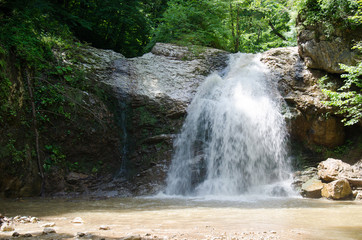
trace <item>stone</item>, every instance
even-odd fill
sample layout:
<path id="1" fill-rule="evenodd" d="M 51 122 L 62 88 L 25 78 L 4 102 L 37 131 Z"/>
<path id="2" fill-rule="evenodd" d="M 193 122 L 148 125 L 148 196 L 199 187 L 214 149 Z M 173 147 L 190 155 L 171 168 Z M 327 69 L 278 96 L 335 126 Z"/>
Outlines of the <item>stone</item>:
<path id="1" fill-rule="evenodd" d="M 319 23 L 311 25 L 305 25 L 303 16 L 299 15 L 297 19 L 298 33 L 297 37 L 299 52 L 300 56 L 303 58 L 305 63 L 308 68 L 319 69 L 324 70 L 330 73 L 343 73 L 344 71 L 340 68 L 339 64 L 353 65 L 357 62 L 358 51 L 351 49 L 355 43 L 362 40 L 362 28 L 360 27 L 346 31 L 342 31 L 335 28 L 332 33 L 330 30 L 327 37 L 326 34 L 326 27 L 323 23 Z"/>
<path id="2" fill-rule="evenodd" d="M 17 232 L 13 232 L 12 236 L 15 237 L 19 237 L 21 235 Z"/>
<path id="3" fill-rule="evenodd" d="M 44 228 L 47 227 L 54 227 L 55 225 L 55 223 L 53 222 L 48 222 L 50 223 L 45 223 L 40 226 Z"/>
<path id="4" fill-rule="evenodd" d="M 43 229 L 43 233 L 44 235 L 47 234 L 56 233 L 56 232 L 54 228 L 46 227 Z"/>
<path id="5" fill-rule="evenodd" d="M 351 196 L 352 194 L 352 190 L 349 184 L 348 180 L 344 179 L 339 179 L 324 185 L 323 189 L 322 190 L 322 196 L 329 199 L 339 200 L 340 199 L 345 199 Z"/>
<path id="6" fill-rule="evenodd" d="M 74 218 L 71 222 L 73 223 L 80 224 L 84 223 L 83 219 L 79 217 Z"/>
<path id="7" fill-rule="evenodd" d="M 142 240 L 142 237 L 139 235 L 130 235 L 132 236 L 128 236 L 124 238 L 121 239 L 123 240 Z"/>
<path id="8" fill-rule="evenodd" d="M 82 232 L 81 232 L 77 232 L 75 235 L 75 237 L 83 237 L 87 234 Z"/>
<path id="9" fill-rule="evenodd" d="M 353 173 L 351 165 L 347 164 L 340 160 L 331 158 L 328 158 L 328 159 L 319 163 L 318 168 L 318 176 L 323 180 L 327 182 L 329 182 L 342 178 L 346 178 L 355 176 L 355 174 Z"/>
<path id="10" fill-rule="evenodd" d="M 24 238 L 31 237 L 32 237 L 32 234 L 28 233 L 24 234 L 22 234 L 21 237 L 26 237 Z"/>
<path id="11" fill-rule="evenodd" d="M 293 177 L 293 181 L 292 185 L 295 190 L 300 191 L 302 187 L 302 185 L 308 181 L 309 180 L 313 178 L 317 179 L 318 177 L 317 172 L 318 172 L 317 168 L 313 167 L 310 167 L 302 171 L 298 171 L 294 172 Z"/>
<path id="12" fill-rule="evenodd" d="M 321 192 L 324 186 L 322 182 L 323 181 L 321 181 L 317 179 L 311 179 L 302 185 L 301 191 L 301 195 L 304 197 L 311 198 L 319 198 L 322 196 Z"/>
<path id="13" fill-rule="evenodd" d="M 99 228 L 99 230 L 110 230 L 110 227 L 105 225 L 101 225 Z"/>
<path id="14" fill-rule="evenodd" d="M 85 179 L 89 177 L 88 175 L 82 173 L 70 172 L 66 177 L 66 181 L 71 182 L 77 182 L 77 181 Z"/>
<path id="15" fill-rule="evenodd" d="M 35 217 L 31 217 L 30 220 L 31 223 L 37 223 L 39 219 Z"/>
<path id="16" fill-rule="evenodd" d="M 13 225 L 14 224 L 8 223 L 10 222 L 6 222 L 2 224 L 0 230 L 4 232 L 9 231 L 14 231 L 15 229 Z"/>

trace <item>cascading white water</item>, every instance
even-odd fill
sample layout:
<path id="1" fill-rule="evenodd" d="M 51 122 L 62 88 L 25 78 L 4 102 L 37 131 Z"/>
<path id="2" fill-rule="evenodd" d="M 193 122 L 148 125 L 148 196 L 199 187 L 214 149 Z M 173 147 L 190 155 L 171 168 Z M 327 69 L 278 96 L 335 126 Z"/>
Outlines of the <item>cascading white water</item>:
<path id="1" fill-rule="evenodd" d="M 267 70 L 259 60 L 259 55 L 237 53 L 231 56 L 227 74 L 223 78 L 217 74 L 210 75 L 200 87 L 188 109 L 188 114 L 181 132 L 175 142 L 175 152 L 167 179 L 166 195 L 195 195 L 200 196 L 211 195 L 234 196 L 249 193 L 258 193 L 265 194 L 266 190 L 277 192 L 277 188 L 267 188 L 272 184 L 287 179 L 288 175 L 287 153 L 285 149 L 287 134 L 284 119 L 280 111 L 281 103 L 274 85 L 266 78 Z"/>

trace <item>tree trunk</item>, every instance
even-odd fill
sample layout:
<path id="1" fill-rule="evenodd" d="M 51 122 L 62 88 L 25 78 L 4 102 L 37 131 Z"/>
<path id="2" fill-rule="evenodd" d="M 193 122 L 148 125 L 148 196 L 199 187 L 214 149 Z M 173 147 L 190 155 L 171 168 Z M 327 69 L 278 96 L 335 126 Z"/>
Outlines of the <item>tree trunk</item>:
<path id="1" fill-rule="evenodd" d="M 30 75 L 29 74 L 28 69 L 25 69 L 26 79 L 27 81 L 29 94 L 31 102 L 32 112 L 33 127 L 35 136 L 35 143 L 37 159 L 38 170 L 42 180 L 42 185 L 40 194 L 42 195 L 43 194 L 44 180 L 44 175 L 41 163 L 40 151 L 39 142 L 39 133 L 37 125 L 36 113 L 34 97 L 32 88 L 32 84 L 30 79 Z"/>
<path id="2" fill-rule="evenodd" d="M 269 26 L 272 28 L 272 32 L 276 35 L 283 40 L 286 40 L 286 38 L 276 30 L 274 26 L 271 21 L 268 21 Z"/>

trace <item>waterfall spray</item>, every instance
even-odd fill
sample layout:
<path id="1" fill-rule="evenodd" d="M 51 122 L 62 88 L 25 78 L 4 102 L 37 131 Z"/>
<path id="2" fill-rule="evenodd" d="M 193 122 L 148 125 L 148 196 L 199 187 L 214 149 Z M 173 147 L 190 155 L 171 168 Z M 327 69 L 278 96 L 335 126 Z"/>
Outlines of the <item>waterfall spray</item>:
<path id="1" fill-rule="evenodd" d="M 280 110 L 281 106 L 281 100 L 278 96 L 276 88 L 267 78 L 268 71 L 260 61 L 258 55 L 237 53 L 231 56 L 227 72 L 223 77 L 217 74 L 210 75 L 200 87 L 188 109 L 188 114 L 181 132 L 175 142 L 175 152 L 169 172 L 167 180 L 166 194 L 173 195 L 195 195 L 199 196 L 212 195 L 232 196 L 251 193 L 270 194 L 278 191 L 274 188 L 269 188 L 270 184 L 280 182 L 288 178 L 289 168 L 287 152 L 285 148 L 287 137 L 287 133 L 284 120 Z"/>

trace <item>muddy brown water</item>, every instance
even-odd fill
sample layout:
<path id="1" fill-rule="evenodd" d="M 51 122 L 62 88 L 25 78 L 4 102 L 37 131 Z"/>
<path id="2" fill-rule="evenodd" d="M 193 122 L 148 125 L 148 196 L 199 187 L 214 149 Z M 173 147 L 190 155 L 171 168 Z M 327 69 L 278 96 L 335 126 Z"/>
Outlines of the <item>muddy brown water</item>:
<path id="1" fill-rule="evenodd" d="M 100 200 L 80 199 L 45 199 L 41 198 L 13 200 L 4 199 L 0 200 L 0 213 L 6 216 L 11 217 L 18 215 L 25 216 L 35 216 L 41 220 L 37 223 L 15 223 L 15 231 L 21 234 L 29 233 L 33 235 L 32 239 L 74 239 L 77 232 L 89 233 L 87 239 L 119 239 L 129 236 L 140 236 L 146 239 L 362 239 L 362 202 L 344 201 L 314 200 L 297 198 L 277 198 L 261 199 L 245 198 L 220 200 L 199 198 L 171 198 L 149 197 L 147 198 L 116 198 Z M 47 222 L 54 222 L 56 234 L 41 235 L 43 229 L 42 225 Z M 6 239 L 11 238 L 13 232 L 0 232 L 0 239 Z M 84 224 L 75 224 L 71 221 L 76 217 L 82 217 Z M 99 230 L 100 225 L 107 225 L 111 230 Z"/>

